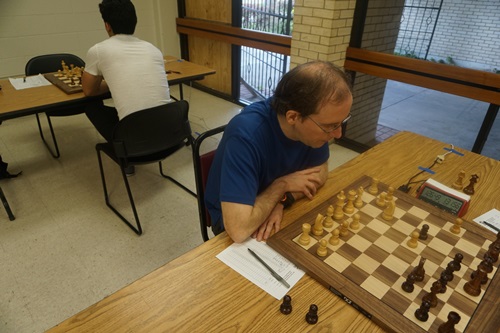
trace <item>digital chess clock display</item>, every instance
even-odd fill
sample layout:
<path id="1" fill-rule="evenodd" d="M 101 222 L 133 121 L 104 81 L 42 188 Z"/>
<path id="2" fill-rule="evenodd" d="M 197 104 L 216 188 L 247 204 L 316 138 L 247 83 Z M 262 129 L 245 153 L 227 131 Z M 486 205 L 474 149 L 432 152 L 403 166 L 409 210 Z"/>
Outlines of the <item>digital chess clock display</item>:
<path id="1" fill-rule="evenodd" d="M 416 197 L 437 207 L 460 217 L 464 215 L 467 209 L 470 198 L 469 196 L 447 187 L 440 183 L 431 179 L 430 179 L 423 184 Z"/>

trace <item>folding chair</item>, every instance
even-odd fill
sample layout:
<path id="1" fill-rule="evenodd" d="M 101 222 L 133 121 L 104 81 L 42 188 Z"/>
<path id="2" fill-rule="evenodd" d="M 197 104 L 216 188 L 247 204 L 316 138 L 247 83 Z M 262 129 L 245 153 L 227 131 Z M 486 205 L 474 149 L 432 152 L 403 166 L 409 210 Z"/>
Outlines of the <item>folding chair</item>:
<path id="1" fill-rule="evenodd" d="M 216 151 L 215 149 L 206 153 L 200 155 L 200 149 L 204 140 L 208 138 L 223 132 L 227 125 L 223 125 L 216 128 L 206 131 L 194 140 L 193 145 L 193 162 L 197 195 L 198 207 L 200 223 L 200 227 L 203 241 L 209 241 L 208 230 L 211 226 L 211 221 L 210 216 L 206 208 L 204 200 L 204 195 L 209 171 Z"/>
<path id="2" fill-rule="evenodd" d="M 138 235 L 142 235 L 142 229 L 125 170 L 129 166 L 159 162 L 160 175 L 170 180 L 192 195 L 197 196 L 192 191 L 171 177 L 163 173 L 162 161 L 185 146 L 191 145 L 193 141 L 188 116 L 189 105 L 187 101 L 182 100 L 176 102 L 162 105 L 133 113 L 120 120 L 114 131 L 113 140 L 109 142 L 96 144 L 96 148 L 106 204 L 118 217 Z M 107 190 L 101 155 L 102 151 L 119 165 L 126 188 L 136 223 L 136 227 L 130 222 L 111 204 Z"/>
<path id="3" fill-rule="evenodd" d="M 59 54 L 50 54 L 38 56 L 30 59 L 25 66 L 25 75 L 35 75 L 47 73 L 56 72 L 61 68 L 61 61 L 64 61 L 68 65 L 72 64 L 79 67 L 85 67 L 85 62 L 77 56 L 72 54 L 61 53 Z M 81 105 L 77 107 L 69 107 L 62 109 L 46 112 L 47 119 L 52 138 L 54 149 L 51 148 L 45 139 L 41 125 L 41 124 L 38 112 L 36 115 L 39 131 L 42 140 L 53 157 L 56 158 L 60 157 L 60 154 L 52 123 L 50 118 L 53 117 L 69 116 L 79 114 L 85 111 Z"/>

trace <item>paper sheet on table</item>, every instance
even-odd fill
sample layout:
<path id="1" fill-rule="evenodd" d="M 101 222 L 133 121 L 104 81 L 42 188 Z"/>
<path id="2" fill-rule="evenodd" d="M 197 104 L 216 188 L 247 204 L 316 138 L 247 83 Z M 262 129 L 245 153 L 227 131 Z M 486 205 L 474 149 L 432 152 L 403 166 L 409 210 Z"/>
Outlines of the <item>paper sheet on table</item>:
<path id="1" fill-rule="evenodd" d="M 278 300 L 284 297 L 289 290 L 282 283 L 275 279 L 267 269 L 255 258 L 251 254 L 248 249 L 252 250 L 277 273 L 287 281 L 291 288 L 296 284 L 305 273 L 288 260 L 275 251 L 264 242 L 259 242 L 252 238 L 250 238 L 243 243 L 237 244 L 233 244 L 217 255 L 217 258 Z"/>
<path id="2" fill-rule="evenodd" d="M 30 88 L 51 85 L 52 83 L 45 78 L 42 74 L 39 74 L 35 76 L 30 76 L 18 78 L 9 78 L 10 83 L 11 83 L 16 90 L 20 90 Z"/>
<path id="3" fill-rule="evenodd" d="M 478 223 L 484 227 L 495 233 L 496 233 L 500 232 L 500 211 L 496 209 L 493 209 L 489 211 L 474 219 L 473 220 L 473 221 Z"/>

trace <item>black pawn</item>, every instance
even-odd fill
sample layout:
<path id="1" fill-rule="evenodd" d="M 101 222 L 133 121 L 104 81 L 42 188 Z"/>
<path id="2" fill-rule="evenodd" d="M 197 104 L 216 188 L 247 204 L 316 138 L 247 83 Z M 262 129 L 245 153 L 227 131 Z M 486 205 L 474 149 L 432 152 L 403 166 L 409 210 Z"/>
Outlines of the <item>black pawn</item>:
<path id="1" fill-rule="evenodd" d="M 492 259 L 492 263 L 494 263 L 498 260 L 500 252 L 500 243 L 492 243 L 491 245 L 490 243 L 489 249 L 487 253 Z"/>
<path id="2" fill-rule="evenodd" d="M 458 272 L 456 271 L 460 271 L 461 267 L 461 263 L 463 259 L 463 255 L 460 253 L 456 253 L 453 260 L 451 266 L 452 264 L 453 271 Z"/>
<path id="3" fill-rule="evenodd" d="M 424 322 L 428 320 L 429 315 L 428 314 L 429 311 L 431 306 L 429 301 L 423 300 L 421 306 L 415 312 L 415 317 L 419 320 Z"/>
<path id="4" fill-rule="evenodd" d="M 283 299 L 283 303 L 280 306 L 280 312 L 283 314 L 287 315 L 291 313 L 292 311 L 291 298 L 289 295 L 285 295 Z"/>
<path id="5" fill-rule="evenodd" d="M 423 224 L 419 235 L 419 239 L 422 240 L 427 240 L 428 236 L 429 225 L 425 224 Z"/>
<path id="6" fill-rule="evenodd" d="M 438 328 L 438 333 L 454 333 L 455 331 L 454 325 L 458 324 L 461 319 L 460 315 L 454 311 L 450 311 L 447 318 L 448 319 L 446 323 L 441 324 Z"/>
<path id="7" fill-rule="evenodd" d="M 318 320 L 318 313 L 317 315 L 318 308 L 315 304 L 311 304 L 309 310 L 309 311 L 306 315 L 305 320 L 306 318 L 307 323 L 312 324 L 316 324 Z"/>
<path id="8" fill-rule="evenodd" d="M 448 280 L 450 276 L 451 275 L 447 274 L 446 270 L 443 270 L 441 273 L 440 278 L 439 280 L 441 284 L 441 288 L 440 293 L 445 293 L 447 289 L 447 283 L 450 281 Z"/>
<path id="9" fill-rule="evenodd" d="M 415 275 L 414 273 L 410 273 L 407 278 L 402 284 L 402 289 L 406 292 L 410 293 L 413 292 L 414 288 L 415 279 Z"/>

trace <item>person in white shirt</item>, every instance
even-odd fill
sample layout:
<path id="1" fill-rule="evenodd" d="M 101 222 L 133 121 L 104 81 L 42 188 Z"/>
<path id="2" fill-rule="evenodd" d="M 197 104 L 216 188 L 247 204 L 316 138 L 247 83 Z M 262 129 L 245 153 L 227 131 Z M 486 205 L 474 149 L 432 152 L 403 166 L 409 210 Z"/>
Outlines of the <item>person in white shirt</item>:
<path id="1" fill-rule="evenodd" d="M 114 128 L 119 121 L 131 113 L 171 102 L 170 93 L 164 66 L 163 56 L 160 50 L 150 43 L 133 36 L 137 22 L 135 7 L 130 0 L 103 0 L 99 5 L 100 12 L 109 38 L 91 47 L 87 53 L 85 70 L 82 76 L 82 83 L 83 91 L 86 96 L 96 96 L 110 92 L 115 107 L 104 106 L 102 101 L 89 105 L 86 109 L 87 116 L 99 132 L 107 141 L 111 141 Z"/>

